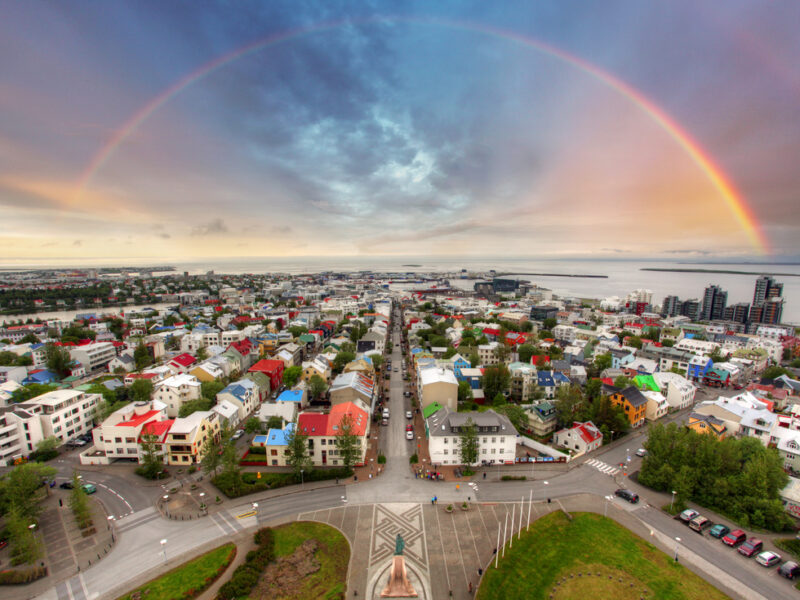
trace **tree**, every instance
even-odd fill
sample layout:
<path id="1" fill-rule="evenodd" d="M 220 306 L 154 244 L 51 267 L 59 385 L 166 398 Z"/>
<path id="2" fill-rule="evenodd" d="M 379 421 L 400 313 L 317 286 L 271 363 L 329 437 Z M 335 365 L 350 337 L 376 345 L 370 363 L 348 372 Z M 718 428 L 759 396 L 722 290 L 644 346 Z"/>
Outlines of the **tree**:
<path id="1" fill-rule="evenodd" d="M 214 401 L 204 398 L 200 398 L 184 402 L 179 409 L 179 417 L 183 418 L 188 416 L 195 412 L 210 410 L 214 403 Z"/>
<path id="2" fill-rule="evenodd" d="M 588 381 L 586 385 L 585 392 L 586 396 L 590 401 L 594 401 L 600 397 L 602 390 L 602 381 L 599 379 L 593 379 Z"/>
<path id="3" fill-rule="evenodd" d="M 495 398 L 496 395 L 508 389 L 511 379 L 510 373 L 508 369 L 504 364 L 488 366 L 484 371 L 482 383 L 486 398 Z"/>
<path id="4" fill-rule="evenodd" d="M 231 433 L 228 427 L 222 429 L 219 435 L 208 437 L 200 453 L 200 467 L 205 474 L 215 476 L 222 462 L 223 445 L 228 445 Z"/>
<path id="5" fill-rule="evenodd" d="M 153 360 L 146 346 L 140 341 L 136 348 L 135 348 L 133 357 L 135 362 L 136 370 L 141 370 L 152 364 Z"/>
<path id="6" fill-rule="evenodd" d="M 492 406 L 495 407 L 499 407 L 504 405 L 508 403 L 507 402 L 505 396 L 501 393 L 497 393 L 494 397 L 492 402 Z"/>
<path id="7" fill-rule="evenodd" d="M 28 333 L 20 339 L 19 344 L 37 344 L 41 341 L 34 333 Z"/>
<path id="8" fill-rule="evenodd" d="M 198 349 L 196 353 L 196 358 L 198 362 L 200 362 L 205 361 L 208 357 L 208 353 L 207 349 L 203 346 Z"/>
<path id="9" fill-rule="evenodd" d="M 575 384 L 570 386 L 563 386 L 558 389 L 555 405 L 556 412 L 558 419 L 558 426 L 562 428 L 571 426 L 584 401 L 580 387 Z"/>
<path id="10" fill-rule="evenodd" d="M 373 354 L 369 356 L 376 373 L 380 370 L 384 363 L 384 359 L 382 355 L 378 354 Z"/>
<path id="11" fill-rule="evenodd" d="M 614 386 L 621 389 L 624 389 L 632 385 L 632 380 L 624 376 L 618 376 L 614 381 Z"/>
<path id="12" fill-rule="evenodd" d="M 253 434 L 261 432 L 262 428 L 262 424 L 260 420 L 256 417 L 250 417 L 245 423 L 244 428 L 247 433 Z"/>
<path id="13" fill-rule="evenodd" d="M 344 414 L 340 420 L 337 434 L 335 438 L 335 443 L 338 453 L 341 458 L 343 463 L 346 468 L 351 468 L 361 456 L 362 445 L 360 437 L 355 433 L 354 428 L 353 420 L 350 414 Z"/>
<path id="14" fill-rule="evenodd" d="M 529 423 L 528 416 L 522 408 L 515 404 L 507 403 L 501 406 L 493 408 L 496 413 L 505 415 L 510 420 L 512 424 L 518 432 L 526 431 L 529 427 Z"/>
<path id="15" fill-rule="evenodd" d="M 69 504 L 72 510 L 79 528 L 84 529 L 91 525 L 91 512 L 88 503 L 88 497 L 82 486 L 82 482 L 75 470 L 72 479 L 72 489 L 70 493 Z"/>
<path id="16" fill-rule="evenodd" d="M 283 384 L 288 388 L 294 387 L 302 375 L 302 367 L 298 366 L 291 366 L 286 369 L 283 374 Z"/>
<path id="17" fill-rule="evenodd" d="M 300 479 L 300 471 L 310 470 L 312 464 L 312 460 L 308 453 L 308 436 L 298 432 L 296 425 L 287 436 L 286 462 L 288 466 L 292 467 L 296 479 Z"/>
<path id="18" fill-rule="evenodd" d="M 214 405 L 216 401 L 216 396 L 227 386 L 224 382 L 217 380 L 206 382 L 201 382 L 201 397 L 210 402 L 209 407 Z"/>
<path id="19" fill-rule="evenodd" d="M 643 343 L 641 337 L 637 336 L 632 336 L 628 338 L 627 343 L 628 346 L 638 349 L 642 349 Z"/>
<path id="20" fill-rule="evenodd" d="M 536 352 L 536 347 L 532 344 L 526 343 L 519 346 L 518 350 L 518 354 L 520 362 L 526 363 L 530 363 L 532 357 Z"/>
<path id="21" fill-rule="evenodd" d="M 6 516 L 6 530 L 8 534 L 11 547 L 11 565 L 28 564 L 33 564 L 43 556 L 43 552 L 41 544 L 35 535 L 33 529 L 29 527 L 30 523 L 30 519 L 20 513 L 19 509 L 15 505 Z"/>
<path id="22" fill-rule="evenodd" d="M 266 429 L 283 429 L 283 424 L 284 422 L 282 417 L 278 416 L 270 416 L 266 423 Z"/>
<path id="23" fill-rule="evenodd" d="M 770 366 L 763 371 L 762 376 L 765 379 L 774 379 L 779 377 L 783 375 L 787 375 L 789 377 L 793 377 L 791 373 L 787 370 L 781 367 L 777 366 Z"/>
<path id="24" fill-rule="evenodd" d="M 309 390 L 313 398 L 318 398 L 324 394 L 328 390 L 328 385 L 324 378 L 319 375 L 313 375 L 309 380 Z"/>
<path id="25" fill-rule="evenodd" d="M 543 320 L 543 329 L 548 330 L 552 330 L 557 324 L 557 322 L 555 318 L 547 318 Z"/>
<path id="26" fill-rule="evenodd" d="M 472 368 L 476 368 L 478 365 L 480 361 L 479 356 L 477 352 L 472 352 L 471 354 L 470 352 L 469 360 Z"/>
<path id="27" fill-rule="evenodd" d="M 472 389 L 468 381 L 460 381 L 458 385 L 458 403 L 472 401 L 474 397 Z"/>
<path id="28" fill-rule="evenodd" d="M 151 400 L 153 391 L 153 384 L 151 380 L 147 379 L 136 379 L 130 387 L 129 396 L 133 402 L 148 402 Z"/>
<path id="29" fill-rule="evenodd" d="M 226 425 L 221 431 L 219 435 L 219 442 L 222 450 L 221 459 L 222 472 L 219 476 L 224 478 L 227 486 L 237 494 L 240 492 L 242 484 L 242 477 L 236 447 L 232 440 L 232 430 Z"/>
<path id="30" fill-rule="evenodd" d="M 288 330 L 292 337 L 296 338 L 303 334 L 307 333 L 308 329 L 304 327 L 300 326 L 289 326 Z"/>
<path id="31" fill-rule="evenodd" d="M 45 348 L 46 361 L 46 365 L 48 369 L 54 372 L 61 378 L 68 376 L 71 371 L 71 365 L 73 361 L 68 351 L 65 347 L 52 344 L 47 344 Z"/>
<path id="32" fill-rule="evenodd" d="M 140 446 L 142 454 L 142 465 L 135 471 L 139 474 L 148 479 L 156 479 L 163 468 L 163 461 L 162 457 L 159 453 L 158 437 L 154 434 L 150 433 L 146 433 L 141 436 Z"/>
<path id="33" fill-rule="evenodd" d="M 467 466 L 475 464 L 478 460 L 478 449 L 479 449 L 477 428 L 470 416 L 465 424 L 460 428 L 459 435 L 459 446 L 461 461 L 462 464 Z"/>
<path id="34" fill-rule="evenodd" d="M 355 353 L 347 351 L 341 350 L 336 356 L 333 362 L 333 370 L 337 373 L 341 373 L 345 365 L 355 360 Z"/>
<path id="35" fill-rule="evenodd" d="M 37 517 L 41 510 L 40 504 L 36 501 L 36 497 L 42 488 L 42 481 L 51 480 L 56 476 L 56 469 L 42 464 L 29 462 L 18 465 L 0 478 L 0 507 L 4 514 L 16 507 L 21 517 L 27 520 L 28 524 Z"/>
<path id="36" fill-rule="evenodd" d="M 613 361 L 612 355 L 609 353 L 605 353 L 597 356 L 594 361 L 594 365 L 597 370 L 601 372 L 612 367 Z"/>

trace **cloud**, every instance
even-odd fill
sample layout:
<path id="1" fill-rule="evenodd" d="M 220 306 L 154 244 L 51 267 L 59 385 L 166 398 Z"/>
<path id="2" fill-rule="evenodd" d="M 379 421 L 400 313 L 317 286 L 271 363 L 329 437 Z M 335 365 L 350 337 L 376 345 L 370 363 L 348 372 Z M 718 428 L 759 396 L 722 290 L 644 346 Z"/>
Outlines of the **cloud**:
<path id="1" fill-rule="evenodd" d="M 78 246 L 82 246 L 82 240 L 75 240 L 72 245 L 78 247 Z"/>
<path id="2" fill-rule="evenodd" d="M 602 252 L 621 253 L 630 253 L 630 250 L 621 249 L 617 248 L 602 248 L 600 249 Z"/>
<path id="3" fill-rule="evenodd" d="M 171 235 L 167 233 L 162 232 L 156 234 L 157 236 L 163 239 L 170 239 L 171 237 Z"/>
<path id="4" fill-rule="evenodd" d="M 221 218 L 216 218 L 207 223 L 198 225 L 192 228 L 191 233 L 192 236 L 204 236 L 228 233 L 229 229 L 225 223 Z"/>
<path id="5" fill-rule="evenodd" d="M 294 230 L 289 226 L 276 226 L 278 225 L 271 227 L 271 233 L 282 234 L 287 234 L 292 232 Z"/>
<path id="6" fill-rule="evenodd" d="M 714 254 L 710 251 L 698 249 L 677 249 L 675 250 L 668 250 L 664 252 L 667 254 L 696 255 L 701 255 L 705 256 Z"/>

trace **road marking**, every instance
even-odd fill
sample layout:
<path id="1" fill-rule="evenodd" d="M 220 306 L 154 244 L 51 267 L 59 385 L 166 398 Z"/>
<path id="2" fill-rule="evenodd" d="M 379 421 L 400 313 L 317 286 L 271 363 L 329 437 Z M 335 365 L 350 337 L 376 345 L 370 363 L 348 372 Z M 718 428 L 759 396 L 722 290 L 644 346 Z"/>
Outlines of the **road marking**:
<path id="1" fill-rule="evenodd" d="M 607 474 L 611 476 L 616 475 L 619 471 L 619 469 L 596 459 L 590 459 L 585 463 L 601 472 Z"/>
<path id="2" fill-rule="evenodd" d="M 256 515 L 256 511 L 252 510 L 247 512 L 236 515 L 236 519 L 241 519 L 251 517 Z"/>
<path id="3" fill-rule="evenodd" d="M 437 525 L 439 532 L 439 536 L 442 549 L 442 561 L 444 565 L 448 587 L 448 590 L 452 591 L 449 575 L 449 571 L 447 567 L 446 558 L 446 554 L 443 543 L 443 538 L 441 526 L 438 511 L 434 508 L 435 516 L 436 514 Z"/>
<path id="4" fill-rule="evenodd" d="M 224 535 L 230 535 L 235 532 L 229 530 L 230 526 L 222 519 L 219 517 L 220 513 L 210 515 L 211 520 L 214 522 Z"/>
<path id="5" fill-rule="evenodd" d="M 55 588 L 58 600 L 71 600 L 71 595 L 67 585 L 67 581 L 63 581 L 58 583 Z"/>

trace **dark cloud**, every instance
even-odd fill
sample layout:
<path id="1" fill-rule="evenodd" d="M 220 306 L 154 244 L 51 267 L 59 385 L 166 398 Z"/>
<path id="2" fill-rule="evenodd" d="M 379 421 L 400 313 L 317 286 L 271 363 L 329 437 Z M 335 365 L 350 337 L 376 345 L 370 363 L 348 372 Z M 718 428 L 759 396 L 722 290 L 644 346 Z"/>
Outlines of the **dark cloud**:
<path id="1" fill-rule="evenodd" d="M 192 236 L 204 236 L 228 233 L 228 228 L 224 221 L 220 218 L 216 218 L 207 223 L 198 225 L 192 228 L 191 233 Z"/>

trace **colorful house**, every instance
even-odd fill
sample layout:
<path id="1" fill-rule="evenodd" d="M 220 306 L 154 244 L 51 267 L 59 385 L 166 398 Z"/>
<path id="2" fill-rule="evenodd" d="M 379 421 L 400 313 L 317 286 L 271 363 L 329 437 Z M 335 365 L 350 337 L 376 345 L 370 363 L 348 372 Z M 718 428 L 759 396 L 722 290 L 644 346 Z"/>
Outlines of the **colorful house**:
<path id="1" fill-rule="evenodd" d="M 613 405 L 618 406 L 622 408 L 631 426 L 635 428 L 641 426 L 645 421 L 648 399 L 634 386 L 630 386 L 611 395 L 610 399 Z"/>
<path id="2" fill-rule="evenodd" d="M 282 379 L 285 366 L 282 361 L 273 359 L 262 359 L 249 368 L 249 372 L 254 373 L 262 373 L 270 379 L 271 389 L 274 390 L 278 389 L 282 384 Z"/>

